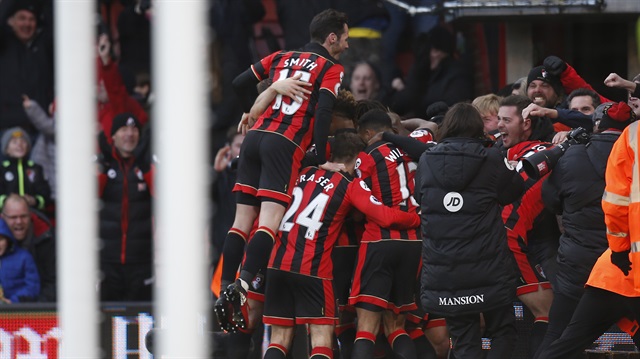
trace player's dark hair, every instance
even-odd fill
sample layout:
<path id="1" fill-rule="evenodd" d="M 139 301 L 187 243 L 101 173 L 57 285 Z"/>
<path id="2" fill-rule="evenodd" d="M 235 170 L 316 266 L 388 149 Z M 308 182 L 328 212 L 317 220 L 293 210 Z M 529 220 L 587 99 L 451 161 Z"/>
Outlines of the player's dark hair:
<path id="1" fill-rule="evenodd" d="M 326 39 L 331 33 L 335 33 L 340 38 L 344 32 L 344 25 L 347 24 L 348 19 L 345 13 L 340 12 L 334 9 L 326 9 L 315 16 L 312 20 L 309 26 L 311 41 L 317 42 L 321 44 L 325 42 Z"/>
<path id="2" fill-rule="evenodd" d="M 356 126 L 356 107 L 357 103 L 352 93 L 347 90 L 341 89 L 338 94 L 334 103 L 333 110 L 333 115 L 340 115 L 349 119 L 352 119 Z"/>
<path id="3" fill-rule="evenodd" d="M 347 162 L 353 159 L 365 148 L 365 144 L 361 138 L 357 134 L 350 131 L 343 131 L 336 134 L 333 144 L 331 148 L 332 152 L 332 162 Z"/>
<path id="4" fill-rule="evenodd" d="M 379 109 L 372 109 L 360 117 L 358 121 L 358 131 L 369 130 L 373 130 L 379 132 L 392 129 L 392 120 L 387 112 Z"/>
<path id="5" fill-rule="evenodd" d="M 374 109 L 378 109 L 386 112 L 387 108 L 384 104 L 379 101 L 370 99 L 365 99 L 361 100 L 358 100 L 356 104 L 356 122 L 358 122 L 360 117 L 369 111 Z"/>
<path id="6" fill-rule="evenodd" d="M 517 114 L 522 118 L 522 111 L 533 102 L 528 97 L 519 95 L 511 95 L 504 98 L 500 101 L 500 107 L 509 106 L 515 106 L 517 110 Z"/>

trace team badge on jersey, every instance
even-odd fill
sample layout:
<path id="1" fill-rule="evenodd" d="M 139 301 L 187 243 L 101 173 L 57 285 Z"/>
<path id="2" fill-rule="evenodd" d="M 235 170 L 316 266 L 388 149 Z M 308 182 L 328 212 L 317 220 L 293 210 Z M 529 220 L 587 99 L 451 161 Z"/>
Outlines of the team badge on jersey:
<path id="1" fill-rule="evenodd" d="M 6 172 L 5 175 L 5 180 L 8 182 L 10 182 L 14 180 L 14 178 L 15 178 L 13 173 L 11 172 Z"/>
<path id="2" fill-rule="evenodd" d="M 26 173 L 27 175 L 27 177 L 31 183 L 35 182 L 35 171 L 31 169 L 27 169 Z"/>

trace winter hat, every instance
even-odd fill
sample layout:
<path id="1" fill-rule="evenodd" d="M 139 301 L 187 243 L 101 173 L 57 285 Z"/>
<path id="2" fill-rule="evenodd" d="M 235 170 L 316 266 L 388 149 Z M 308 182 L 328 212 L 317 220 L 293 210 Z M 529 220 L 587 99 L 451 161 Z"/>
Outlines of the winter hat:
<path id="1" fill-rule="evenodd" d="M 562 96 L 564 94 L 564 90 L 561 82 L 559 77 L 553 75 L 546 70 L 544 66 L 538 66 L 531 69 L 528 75 L 527 80 L 527 86 L 535 80 L 540 80 L 547 83 L 551 85 L 558 96 Z"/>
<path id="2" fill-rule="evenodd" d="M 635 114 L 626 102 L 613 103 L 615 102 L 608 102 L 598 106 L 595 111 L 592 118 L 594 125 L 599 121 L 598 128 L 604 130 L 611 128 L 622 130 L 637 119 Z"/>
<path id="3" fill-rule="evenodd" d="M 437 26 L 430 31 L 431 47 L 438 50 L 442 51 L 450 55 L 454 54 L 456 40 L 453 34 L 447 29 L 441 26 Z"/>
<path id="4" fill-rule="evenodd" d="M 20 127 L 13 127 L 8 129 L 4 132 L 0 138 L 0 144 L 3 153 L 6 153 L 7 148 L 9 141 L 13 138 L 17 138 L 21 137 L 25 139 L 28 147 L 27 152 L 31 150 L 31 141 L 30 137 L 25 130 Z"/>
<path id="5" fill-rule="evenodd" d="M 443 101 L 439 101 L 434 103 L 433 103 L 427 108 L 426 113 L 426 118 L 431 121 L 437 123 L 438 125 L 442 123 L 444 116 L 449 109 L 449 106 Z"/>
<path id="6" fill-rule="evenodd" d="M 15 4 L 11 10 L 11 16 L 19 11 L 23 10 L 30 11 L 37 19 L 40 15 L 41 5 L 39 1 L 35 0 L 20 0 L 15 2 Z"/>
<path id="7" fill-rule="evenodd" d="M 128 126 L 133 126 L 139 129 L 141 128 L 139 121 L 135 117 L 132 113 L 122 113 L 115 116 L 112 123 L 111 132 L 112 137 L 121 127 Z"/>

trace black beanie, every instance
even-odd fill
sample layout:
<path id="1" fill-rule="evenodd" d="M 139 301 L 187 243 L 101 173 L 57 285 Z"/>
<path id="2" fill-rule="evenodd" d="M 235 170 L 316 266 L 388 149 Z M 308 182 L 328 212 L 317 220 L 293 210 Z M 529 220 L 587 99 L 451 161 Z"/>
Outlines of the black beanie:
<path id="1" fill-rule="evenodd" d="M 438 50 L 442 51 L 450 55 L 454 54 L 455 48 L 455 38 L 453 34 L 447 29 L 441 26 L 437 26 L 430 31 L 431 47 Z"/>
<path id="2" fill-rule="evenodd" d="M 553 88 L 557 95 L 560 97 L 564 94 L 564 90 L 561 82 L 558 77 L 553 75 L 546 70 L 544 66 L 538 66 L 531 69 L 528 75 L 527 80 L 527 86 L 535 80 L 540 80 L 544 82 L 549 83 Z"/>
<path id="3" fill-rule="evenodd" d="M 433 103 L 427 108 L 426 113 L 426 118 L 429 120 L 438 124 L 442 123 L 444 116 L 450 107 L 443 101 L 439 101 L 434 103 Z"/>
<path id="4" fill-rule="evenodd" d="M 141 128 L 139 121 L 135 117 L 132 113 L 122 113 L 115 116 L 112 123 L 111 132 L 112 137 L 121 127 L 128 126 L 133 126 L 139 129 Z"/>
<path id="5" fill-rule="evenodd" d="M 29 11 L 34 14 L 35 17 L 38 18 L 40 14 L 40 2 L 36 0 L 18 0 L 20 1 L 16 1 L 14 6 L 12 7 L 11 12 L 11 16 L 15 14 L 17 12 L 23 10 L 25 10 Z"/>

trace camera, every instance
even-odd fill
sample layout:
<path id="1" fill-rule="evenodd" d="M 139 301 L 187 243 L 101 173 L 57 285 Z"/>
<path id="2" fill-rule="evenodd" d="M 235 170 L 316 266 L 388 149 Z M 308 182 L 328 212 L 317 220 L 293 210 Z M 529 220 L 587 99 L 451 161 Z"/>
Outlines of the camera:
<path id="1" fill-rule="evenodd" d="M 570 146 L 580 144 L 586 144 L 590 141 L 591 135 L 585 128 L 581 127 L 571 130 L 565 141 L 550 149 L 538 152 L 526 158 L 522 158 L 522 163 L 523 169 L 529 178 L 538 179 L 542 177 L 551 171 Z"/>

